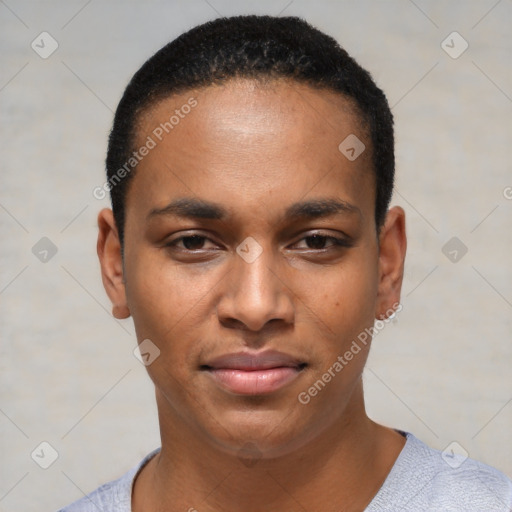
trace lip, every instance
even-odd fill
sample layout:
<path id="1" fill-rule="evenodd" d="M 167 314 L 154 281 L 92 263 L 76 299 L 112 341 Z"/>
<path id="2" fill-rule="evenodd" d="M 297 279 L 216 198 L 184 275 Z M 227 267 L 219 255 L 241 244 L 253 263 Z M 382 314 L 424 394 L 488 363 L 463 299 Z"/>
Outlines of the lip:
<path id="1" fill-rule="evenodd" d="M 201 369 L 211 376 L 216 383 L 225 390 L 235 394 L 246 395 L 260 395 L 272 393 L 282 388 L 297 378 L 305 367 L 307 363 L 282 352 L 268 350 L 260 353 L 241 352 L 222 355 L 201 366 Z"/>

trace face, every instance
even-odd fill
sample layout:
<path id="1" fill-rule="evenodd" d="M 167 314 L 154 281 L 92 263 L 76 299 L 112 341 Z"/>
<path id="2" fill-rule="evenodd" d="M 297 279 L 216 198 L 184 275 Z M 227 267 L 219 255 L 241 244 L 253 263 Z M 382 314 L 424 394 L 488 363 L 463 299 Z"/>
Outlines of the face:
<path id="1" fill-rule="evenodd" d="M 281 80 L 264 85 L 245 79 L 175 95 L 156 104 L 139 120 L 137 149 L 151 139 L 156 143 L 140 161 L 127 193 L 124 259 L 121 263 L 117 234 L 110 210 L 101 212 L 99 247 L 104 282 L 118 317 L 132 315 L 139 343 L 149 339 L 161 353 L 147 368 L 156 388 L 159 414 L 167 423 L 185 425 L 196 436 L 229 452 L 237 451 L 248 442 L 255 443 L 264 457 L 276 456 L 301 446 L 330 427 L 349 423 L 364 413 L 360 381 L 369 346 L 362 344 L 350 360 L 343 357 L 364 330 L 399 300 L 405 241 L 402 210 L 391 210 L 379 238 L 374 221 L 375 186 L 371 160 L 371 143 L 349 101 L 336 94 Z M 351 161 L 337 148 L 348 135 L 355 134 L 367 147 L 359 157 Z M 162 129 L 174 114 L 172 128 Z"/>

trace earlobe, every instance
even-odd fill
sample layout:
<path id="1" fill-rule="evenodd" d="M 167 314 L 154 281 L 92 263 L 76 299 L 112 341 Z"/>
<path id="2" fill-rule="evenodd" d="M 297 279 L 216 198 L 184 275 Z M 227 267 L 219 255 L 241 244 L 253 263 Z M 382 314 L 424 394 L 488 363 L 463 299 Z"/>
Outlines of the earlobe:
<path id="1" fill-rule="evenodd" d="M 400 302 L 400 296 L 403 277 L 405 256 L 406 252 L 405 212 L 401 207 L 395 206 L 389 210 L 379 236 L 379 278 L 377 299 L 376 318 L 383 319 L 389 317 Z"/>
<path id="2" fill-rule="evenodd" d="M 98 216 L 98 230 L 97 251 L 101 267 L 101 272 L 103 284 L 107 294 L 112 302 L 112 313 L 115 318 L 122 319 L 127 318 L 131 315 L 126 300 L 126 292 L 125 287 L 121 245 L 112 210 L 110 209 L 102 209 Z"/>

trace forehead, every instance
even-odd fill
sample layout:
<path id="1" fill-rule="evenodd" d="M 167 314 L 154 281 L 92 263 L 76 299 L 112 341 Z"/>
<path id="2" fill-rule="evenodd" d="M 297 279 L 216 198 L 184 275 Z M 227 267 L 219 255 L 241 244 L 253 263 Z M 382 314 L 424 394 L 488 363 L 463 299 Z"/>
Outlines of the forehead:
<path id="1" fill-rule="evenodd" d="M 177 94 L 160 101 L 139 117 L 136 148 L 142 147 L 151 139 L 153 147 L 139 163 L 130 189 L 136 189 L 136 203 L 149 209 L 166 204 L 176 195 L 213 196 L 228 192 L 233 203 L 242 195 L 246 204 L 268 202 L 273 190 L 275 197 L 283 199 L 294 191 L 296 196 L 306 196 L 310 190 L 316 195 L 329 191 L 331 196 L 337 189 L 346 196 L 342 200 L 364 201 L 369 194 L 373 208 L 373 177 L 371 159 L 371 145 L 356 109 L 351 101 L 330 90 L 313 88 L 305 84 L 287 80 L 272 80 L 264 82 L 247 79 L 236 79 L 221 85 L 214 85 Z M 340 143 L 354 135 L 365 144 L 366 149 L 356 160 L 350 161 L 339 149 Z"/>
<path id="2" fill-rule="evenodd" d="M 216 134 L 223 136 L 228 130 L 232 136 L 238 132 L 242 139 L 246 134 L 266 136 L 275 135 L 284 128 L 288 128 L 290 121 L 300 122 L 289 136 L 295 135 L 313 140 L 329 131 L 336 138 L 342 136 L 347 128 L 362 134 L 365 130 L 363 121 L 353 100 L 329 89 L 313 87 L 304 83 L 282 78 L 253 79 L 247 78 L 233 78 L 225 82 L 187 91 L 169 96 L 151 105 L 139 116 L 136 131 L 139 139 L 154 130 L 160 121 L 170 120 L 173 114 L 179 114 L 180 120 L 184 118 L 182 110 L 190 120 L 179 130 L 174 131 L 178 123 L 176 118 L 172 123 L 174 132 L 186 130 L 186 126 L 202 129 L 201 135 L 213 139 Z M 193 96 L 198 102 L 201 113 L 201 127 L 193 122 L 199 120 L 197 115 L 188 116 L 189 110 L 186 105 Z M 307 125 L 299 121 L 307 121 Z"/>

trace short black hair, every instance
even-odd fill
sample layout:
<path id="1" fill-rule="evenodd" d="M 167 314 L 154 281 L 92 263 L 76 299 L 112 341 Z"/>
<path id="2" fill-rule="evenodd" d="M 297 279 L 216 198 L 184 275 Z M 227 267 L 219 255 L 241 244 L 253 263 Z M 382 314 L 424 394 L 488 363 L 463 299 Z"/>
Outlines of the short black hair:
<path id="1" fill-rule="evenodd" d="M 219 18 L 194 27 L 163 47 L 143 64 L 128 84 L 117 108 L 109 140 L 106 162 L 107 175 L 115 221 L 122 245 L 124 238 L 125 204 L 129 182 L 133 176 L 136 164 L 133 157 L 137 124 L 141 112 L 162 99 L 191 89 L 222 83 L 235 78 L 288 78 L 315 88 L 332 90 L 351 100 L 370 136 L 376 187 L 375 222 L 379 230 L 385 218 L 393 190 L 394 176 L 394 148 L 393 117 L 384 93 L 374 82 L 370 74 L 364 69 L 332 38 L 298 17 L 280 17 L 247 15 Z M 127 167 L 128 162 L 135 164 Z"/>

